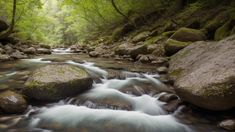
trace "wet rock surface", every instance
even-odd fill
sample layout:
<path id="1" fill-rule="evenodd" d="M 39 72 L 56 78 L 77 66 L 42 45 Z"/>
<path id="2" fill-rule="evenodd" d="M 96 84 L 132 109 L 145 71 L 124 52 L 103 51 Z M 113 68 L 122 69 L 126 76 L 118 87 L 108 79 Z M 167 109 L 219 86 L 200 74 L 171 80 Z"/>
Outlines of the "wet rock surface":
<path id="1" fill-rule="evenodd" d="M 187 47 L 172 57 L 170 63 L 170 74 L 175 80 L 175 88 L 176 92 L 182 99 L 198 106 L 204 108 L 212 110 L 227 110 L 233 108 L 235 104 L 233 100 L 235 99 L 234 78 L 234 63 L 234 52 L 235 54 L 234 36 L 218 42 L 197 42 Z"/>
<path id="2" fill-rule="evenodd" d="M 83 70 L 74 66 L 63 64 L 58 64 L 56 65 L 48 65 L 44 67 L 38 69 L 32 73 L 32 74 L 26 82 L 25 84 L 24 93 L 30 97 L 31 98 L 38 100 L 46 100 L 44 101 L 51 100 L 56 100 L 73 95 L 78 94 L 86 90 L 90 89 L 92 84 L 92 80 L 91 78 L 86 71 Z"/>
<path id="3" fill-rule="evenodd" d="M 22 113 L 26 110 L 27 106 L 27 103 L 23 96 L 12 91 L 7 90 L 7 91 L 0 92 L 0 107 L 4 112 L 13 114 Z"/>
<path id="4" fill-rule="evenodd" d="M 235 129 L 235 119 L 227 119 L 229 120 L 225 120 L 219 123 L 219 126 L 225 129 L 230 131 L 234 131 Z"/>

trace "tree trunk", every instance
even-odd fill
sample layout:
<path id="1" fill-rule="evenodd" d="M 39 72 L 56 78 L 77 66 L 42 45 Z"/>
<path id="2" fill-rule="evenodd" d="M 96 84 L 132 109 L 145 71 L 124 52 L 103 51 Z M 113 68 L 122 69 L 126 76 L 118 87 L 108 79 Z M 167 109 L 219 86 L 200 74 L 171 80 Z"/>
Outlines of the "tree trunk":
<path id="1" fill-rule="evenodd" d="M 114 0 L 111 0 L 112 5 L 117 12 L 125 18 L 125 20 L 126 20 L 130 23 L 136 27 L 136 24 L 130 20 L 128 16 L 127 16 L 119 10 L 117 6 L 116 5 Z"/>
<path id="2" fill-rule="evenodd" d="M 12 18 L 10 26 L 8 30 L 2 34 L 0 34 L 0 39 L 3 39 L 7 37 L 13 32 L 15 24 L 16 9 L 16 1 L 18 0 L 13 0 L 13 5 Z"/>

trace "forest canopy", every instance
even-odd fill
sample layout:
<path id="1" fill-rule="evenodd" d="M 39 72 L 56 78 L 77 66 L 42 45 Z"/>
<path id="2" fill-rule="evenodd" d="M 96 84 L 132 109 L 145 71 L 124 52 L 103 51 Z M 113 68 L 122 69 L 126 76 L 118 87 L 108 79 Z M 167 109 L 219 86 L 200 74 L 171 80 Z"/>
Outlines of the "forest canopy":
<path id="1" fill-rule="evenodd" d="M 26 40 L 31 40 L 40 42 L 53 44 L 68 43 L 73 43 L 83 39 L 102 30 L 115 26 L 123 21 L 123 17 L 129 15 L 129 13 L 138 13 L 139 15 L 143 15 L 148 12 L 152 10 L 162 2 L 165 1 L 157 0 L 148 0 L 148 2 L 145 0 L 138 0 L 138 2 L 135 0 L 114 0 L 116 8 L 121 12 L 122 12 L 124 16 L 121 15 L 113 6 L 112 0 L 40 0 L 16 0 L 16 7 L 15 26 L 14 35 Z M 6 20 L 9 24 L 11 21 L 13 0 L 0 0 L 0 13 L 1 19 Z"/>
<path id="2" fill-rule="evenodd" d="M 25 40 L 30 40 L 45 43 L 50 45 L 59 44 L 70 44 L 85 40 L 106 32 L 116 26 L 126 22 L 130 23 L 135 26 L 133 22 L 132 18 L 136 16 L 141 16 L 145 17 L 145 15 L 154 11 L 158 8 L 158 10 L 170 8 L 169 4 L 176 6 L 174 2 L 181 4 L 189 4 L 197 1 L 206 5 L 206 3 L 212 4 L 220 1 L 217 0 L 172 0 L 137 0 L 71 0 L 0 0 L 0 19 L 7 21 L 10 25 L 12 18 L 13 6 L 14 2 L 12 1 L 16 1 L 15 22 L 13 35 Z"/>

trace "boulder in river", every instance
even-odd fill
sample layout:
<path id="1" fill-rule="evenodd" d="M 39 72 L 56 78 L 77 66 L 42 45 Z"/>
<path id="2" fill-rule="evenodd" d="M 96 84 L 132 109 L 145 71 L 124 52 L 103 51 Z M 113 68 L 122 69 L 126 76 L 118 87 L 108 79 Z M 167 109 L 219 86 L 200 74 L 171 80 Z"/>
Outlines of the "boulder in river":
<path id="1" fill-rule="evenodd" d="M 13 113 L 13 114 L 17 113 L 21 113 L 25 111 L 27 107 L 27 103 L 23 96 L 12 91 L 8 91 L 10 90 L 2 92 L 0 94 L 0 107 L 4 112 L 9 113 Z"/>
<path id="2" fill-rule="evenodd" d="M 34 71 L 25 84 L 24 93 L 31 98 L 38 100 L 47 101 L 52 101 L 61 99 L 70 96 L 78 94 L 82 92 L 91 88 L 93 81 L 86 71 L 75 66 L 64 64 L 52 64 L 40 68 Z"/>
<path id="3" fill-rule="evenodd" d="M 218 111 L 223 110 L 227 110 L 235 107 L 235 62 L 234 64 L 235 56 L 235 35 L 218 42 L 205 42 L 201 41 L 192 44 L 171 57 L 170 64 L 170 69 L 169 73 L 175 81 L 175 90 L 178 95 L 184 100 L 198 106 L 206 109 Z"/>

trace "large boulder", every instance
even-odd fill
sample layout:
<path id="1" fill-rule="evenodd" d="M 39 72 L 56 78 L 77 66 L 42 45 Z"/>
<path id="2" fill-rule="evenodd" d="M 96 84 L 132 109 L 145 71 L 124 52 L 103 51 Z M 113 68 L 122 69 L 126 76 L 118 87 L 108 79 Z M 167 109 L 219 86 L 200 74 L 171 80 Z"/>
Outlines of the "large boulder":
<path id="1" fill-rule="evenodd" d="M 171 57 L 170 64 L 170 74 L 175 81 L 175 90 L 178 95 L 184 100 L 198 106 L 206 109 L 219 111 L 220 110 L 226 110 L 235 107 L 235 62 L 234 64 L 235 56 L 235 35 L 224 40 L 217 42 L 205 42 L 201 41 L 192 44 Z"/>
<path id="2" fill-rule="evenodd" d="M 12 114 L 18 113 L 22 113 L 26 110 L 27 106 L 27 103 L 23 96 L 12 91 L 8 91 L 10 90 L 2 92 L 0 94 L 0 107 L 4 112 L 9 113 L 14 113 Z"/>
<path id="3" fill-rule="evenodd" d="M 38 69 L 34 71 L 25 84 L 24 93 L 31 98 L 38 100 L 47 101 L 49 101 L 58 100 L 69 96 L 78 94 L 82 92 L 91 88 L 93 81 L 86 71 L 83 70 L 75 66 L 64 64 L 57 64 L 53 65 L 53 64 Z"/>
<path id="4" fill-rule="evenodd" d="M 9 26 L 5 21 L 0 19 L 0 32 L 7 30 L 9 27 Z"/>

